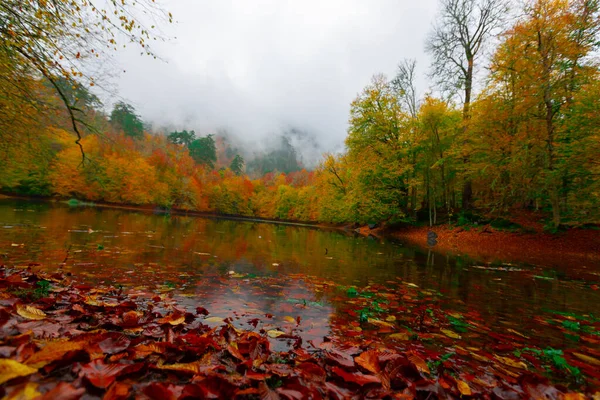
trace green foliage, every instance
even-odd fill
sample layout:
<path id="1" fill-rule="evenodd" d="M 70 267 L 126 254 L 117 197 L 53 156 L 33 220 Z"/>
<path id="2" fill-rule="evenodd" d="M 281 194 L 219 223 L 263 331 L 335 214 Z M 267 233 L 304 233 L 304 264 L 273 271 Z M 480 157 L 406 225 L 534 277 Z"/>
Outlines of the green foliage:
<path id="1" fill-rule="evenodd" d="M 180 132 L 176 131 L 170 133 L 167 137 L 168 141 L 173 144 L 182 145 L 189 147 L 192 142 L 196 139 L 195 132 L 194 130 L 188 132 L 186 129 Z"/>
<path id="2" fill-rule="evenodd" d="M 135 139 L 143 139 L 144 126 L 139 116 L 137 115 L 133 106 L 123 102 L 117 102 L 114 106 L 110 117 L 110 121 L 113 126 L 123 131 L 125 135 Z"/>
<path id="3" fill-rule="evenodd" d="M 212 133 L 204 137 L 199 138 L 193 141 L 189 145 L 189 151 L 190 155 L 194 160 L 197 164 L 204 165 L 212 169 L 213 169 L 217 160 L 216 147 L 214 139 Z"/>
<path id="4" fill-rule="evenodd" d="M 232 172 L 239 176 L 243 174 L 244 167 L 245 163 L 243 158 L 238 154 L 236 154 L 231 163 L 229 168 L 230 168 Z"/>

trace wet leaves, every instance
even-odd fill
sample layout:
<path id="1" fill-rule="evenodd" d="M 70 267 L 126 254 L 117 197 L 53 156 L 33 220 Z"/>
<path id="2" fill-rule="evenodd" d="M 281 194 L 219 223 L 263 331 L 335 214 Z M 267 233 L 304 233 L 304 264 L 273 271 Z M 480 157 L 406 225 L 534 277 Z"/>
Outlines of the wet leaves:
<path id="1" fill-rule="evenodd" d="M 13 360 L 9 359 L 0 359 L 0 385 L 15 378 L 30 375 L 38 371 L 37 369 L 28 366 Z"/>
<path id="2" fill-rule="evenodd" d="M 48 277 L 0 267 L 0 355 L 0 383 L 7 398 L 77 399 L 82 396 L 118 400 L 136 397 L 150 399 L 224 398 L 304 399 L 309 398 L 396 398 L 458 397 L 533 398 L 549 397 L 581 399 L 581 395 L 565 388 L 577 389 L 592 397 L 600 386 L 598 324 L 597 319 L 557 314 L 545 321 L 547 328 L 579 333 L 583 346 L 563 350 L 537 347 L 532 334 L 525 335 L 514 327 L 494 333 L 477 314 L 442 311 L 442 294 L 405 283 L 390 288 L 373 284 L 361 289 L 341 287 L 328 281 L 302 276 L 256 278 L 244 280 L 216 277 L 210 285 L 204 285 L 195 297 L 179 297 L 172 291 L 145 292 L 142 287 L 127 291 L 73 284 L 61 275 L 53 276 L 52 295 L 26 304 L 3 288 L 27 288 Z M 257 293 L 271 301 L 278 295 L 280 308 L 263 309 L 248 296 L 236 301 L 238 294 Z M 210 293 L 217 290 L 234 295 L 229 303 L 210 301 Z M 43 319 L 28 318 L 23 315 L 40 315 Z"/>

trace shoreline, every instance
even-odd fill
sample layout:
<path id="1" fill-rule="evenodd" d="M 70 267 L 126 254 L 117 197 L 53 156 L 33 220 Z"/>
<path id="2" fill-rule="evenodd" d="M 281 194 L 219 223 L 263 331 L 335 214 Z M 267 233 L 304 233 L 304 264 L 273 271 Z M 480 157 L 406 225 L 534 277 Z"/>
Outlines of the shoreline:
<path id="1" fill-rule="evenodd" d="M 600 270 L 600 230 L 574 228 L 562 233 L 554 234 L 537 232 L 533 233 L 514 232 L 490 229 L 472 229 L 468 230 L 447 225 L 440 225 L 432 228 L 416 226 L 385 232 L 393 237 L 427 249 L 427 235 L 430 230 L 438 235 L 437 239 L 438 243 L 431 249 L 436 252 L 455 256 L 466 255 L 489 264 L 507 262 L 519 262 L 546 267 L 563 268 L 577 267 L 583 270 Z"/>
<path id="2" fill-rule="evenodd" d="M 365 226 L 356 229 L 350 224 L 332 224 L 281 220 L 178 209 L 164 210 L 151 205 L 145 206 L 80 201 L 79 207 L 94 207 L 125 210 L 149 213 L 167 213 L 172 215 L 275 224 L 356 233 L 362 235 L 396 239 L 419 247 L 425 250 L 429 248 L 427 242 L 427 235 L 430 230 L 437 234 L 437 244 L 430 249 L 434 252 L 446 255 L 459 256 L 464 255 L 484 263 L 520 262 L 528 264 L 561 268 L 573 266 L 600 270 L 600 230 L 575 228 L 556 234 L 544 233 L 540 224 L 530 220 L 523 224 L 529 228 L 531 232 L 497 230 L 488 226 L 467 229 L 446 224 L 431 227 L 426 226 L 406 225 L 394 228 L 382 227 L 371 229 Z M 0 199 L 16 199 L 57 203 L 67 203 L 67 199 L 13 195 L 0 192 Z"/>

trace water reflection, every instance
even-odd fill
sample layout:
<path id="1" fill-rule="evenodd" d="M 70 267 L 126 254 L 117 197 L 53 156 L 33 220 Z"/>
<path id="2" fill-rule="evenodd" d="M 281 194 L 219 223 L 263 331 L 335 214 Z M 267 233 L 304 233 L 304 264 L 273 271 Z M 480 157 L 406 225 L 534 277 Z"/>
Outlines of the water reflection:
<path id="1" fill-rule="evenodd" d="M 543 310 L 566 311 L 581 314 L 599 314 L 600 293 L 578 279 L 577 270 L 556 271 L 517 265 L 486 269 L 467 257 L 450 257 L 386 240 L 294 226 L 164 215 L 109 209 L 70 207 L 63 204 L 8 200 L 0 200 L 0 254 L 7 265 L 39 265 L 46 269 L 61 268 L 90 283 L 106 283 L 131 287 L 171 288 L 176 293 L 188 297 L 188 304 L 203 302 L 218 311 L 221 306 L 239 313 L 243 324 L 252 319 L 248 310 L 256 309 L 274 315 L 274 323 L 299 307 L 280 299 L 293 299 L 320 302 L 318 293 L 301 285 L 294 274 L 318 276 L 339 284 L 363 287 L 371 284 L 396 285 L 399 279 L 441 293 L 444 297 L 443 308 L 480 316 L 491 327 L 529 326 Z M 231 292 L 228 284 L 222 287 L 215 280 L 231 273 L 265 277 L 289 277 L 289 285 L 281 288 L 241 286 L 238 292 Z M 322 309 L 314 307 L 295 318 L 326 318 L 334 309 L 331 301 L 323 299 Z M 318 330 L 311 338 L 322 337 L 325 332 Z"/>

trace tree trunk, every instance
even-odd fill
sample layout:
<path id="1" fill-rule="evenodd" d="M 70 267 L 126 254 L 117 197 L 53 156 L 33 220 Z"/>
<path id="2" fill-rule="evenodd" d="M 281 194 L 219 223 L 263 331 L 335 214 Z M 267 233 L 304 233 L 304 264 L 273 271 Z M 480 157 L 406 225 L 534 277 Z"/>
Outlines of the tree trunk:
<path id="1" fill-rule="evenodd" d="M 465 172 L 466 173 L 467 166 L 469 162 L 469 155 L 466 149 L 468 130 L 468 123 L 470 119 L 470 106 L 472 90 L 473 68 L 474 70 L 473 58 L 467 55 L 468 63 L 467 74 L 465 78 L 465 96 L 463 108 L 463 164 Z M 472 199 L 473 195 L 471 178 L 465 177 L 462 195 L 462 209 L 467 210 L 472 208 Z"/>

